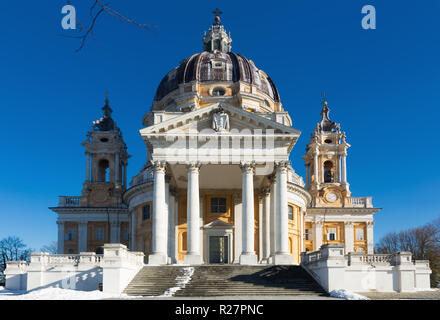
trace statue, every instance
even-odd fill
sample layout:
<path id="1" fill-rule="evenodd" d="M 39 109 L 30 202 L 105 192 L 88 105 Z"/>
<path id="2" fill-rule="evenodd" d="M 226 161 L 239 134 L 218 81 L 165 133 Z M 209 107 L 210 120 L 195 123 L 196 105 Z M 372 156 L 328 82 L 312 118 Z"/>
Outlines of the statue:
<path id="1" fill-rule="evenodd" d="M 222 109 L 219 110 L 219 111 L 213 114 L 212 121 L 212 127 L 215 131 L 220 132 L 224 132 L 229 131 L 229 117 L 227 113 Z"/>

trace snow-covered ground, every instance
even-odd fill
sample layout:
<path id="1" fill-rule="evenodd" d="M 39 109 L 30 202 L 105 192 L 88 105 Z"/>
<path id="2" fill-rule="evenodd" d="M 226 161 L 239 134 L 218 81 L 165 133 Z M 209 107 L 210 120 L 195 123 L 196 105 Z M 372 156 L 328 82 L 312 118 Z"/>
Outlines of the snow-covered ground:
<path id="1" fill-rule="evenodd" d="M 329 293 L 331 297 L 346 299 L 349 300 L 369 300 L 367 297 L 351 292 L 344 289 L 339 289 L 341 290 L 335 290 Z"/>
<path id="2" fill-rule="evenodd" d="M 96 300 L 113 298 L 122 299 L 132 299 L 135 297 L 131 297 L 125 294 L 106 294 L 98 290 L 94 291 L 83 291 L 71 290 L 59 288 L 46 288 L 38 290 L 33 290 L 29 292 L 23 291 L 14 291 L 8 290 L 3 287 L 0 287 L 0 300 Z"/>

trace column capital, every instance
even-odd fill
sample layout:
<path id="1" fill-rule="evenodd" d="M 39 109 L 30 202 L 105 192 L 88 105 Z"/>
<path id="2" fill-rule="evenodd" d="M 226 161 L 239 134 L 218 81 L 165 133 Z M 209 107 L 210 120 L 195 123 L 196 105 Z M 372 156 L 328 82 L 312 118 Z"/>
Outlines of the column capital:
<path id="1" fill-rule="evenodd" d="M 150 161 L 154 169 L 154 171 L 158 172 L 162 172 L 165 173 L 166 167 L 166 162 L 164 161 L 154 160 L 152 160 Z"/>
<path id="2" fill-rule="evenodd" d="M 188 172 L 192 172 L 199 173 L 200 167 L 201 167 L 201 163 L 199 162 L 188 162 L 187 164 L 186 162 L 186 167 L 188 171 Z"/>
<path id="3" fill-rule="evenodd" d="M 275 164 L 277 170 L 279 169 L 283 172 L 287 172 L 290 162 L 289 160 L 284 160 L 282 161 L 276 161 Z"/>
<path id="4" fill-rule="evenodd" d="M 57 225 L 62 226 L 66 225 L 65 224 L 65 221 L 59 220 L 56 221 Z"/>
<path id="5" fill-rule="evenodd" d="M 317 226 L 322 226 L 323 225 L 323 221 L 322 220 L 318 220 L 311 223 L 315 224 Z"/>
<path id="6" fill-rule="evenodd" d="M 253 174 L 255 173 L 255 169 L 256 165 L 254 161 L 252 162 L 241 161 L 240 163 L 240 167 L 243 173 Z"/>
<path id="7" fill-rule="evenodd" d="M 374 225 L 374 221 L 367 221 L 366 223 L 367 227 L 372 227 Z"/>
<path id="8" fill-rule="evenodd" d="M 268 187 L 263 187 L 265 188 L 261 188 L 259 191 L 259 196 L 262 197 L 262 198 L 267 196 L 270 195 L 270 188 Z"/>
<path id="9" fill-rule="evenodd" d="M 344 221 L 344 225 L 349 227 L 353 227 L 353 222 L 351 221 Z"/>

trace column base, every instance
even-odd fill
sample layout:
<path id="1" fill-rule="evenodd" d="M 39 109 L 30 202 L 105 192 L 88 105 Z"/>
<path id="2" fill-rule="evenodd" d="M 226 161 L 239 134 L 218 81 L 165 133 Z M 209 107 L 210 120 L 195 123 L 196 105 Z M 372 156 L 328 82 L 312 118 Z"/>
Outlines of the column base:
<path id="1" fill-rule="evenodd" d="M 194 265 L 198 265 L 202 264 L 202 259 L 200 255 L 194 254 L 186 254 L 184 257 L 184 264 Z"/>
<path id="2" fill-rule="evenodd" d="M 258 265 L 257 256 L 255 253 L 242 253 L 240 256 L 240 258 L 239 263 L 242 265 Z"/>
<path id="3" fill-rule="evenodd" d="M 154 254 L 150 254 L 148 257 L 148 264 L 159 265 L 166 265 L 168 261 L 168 256 L 167 258 L 166 254 L 160 253 L 156 253 Z"/>
<path id="4" fill-rule="evenodd" d="M 293 260 L 293 258 L 291 254 L 283 253 L 276 253 L 273 257 L 273 264 L 278 265 L 289 265 L 293 264 L 292 258 Z"/>

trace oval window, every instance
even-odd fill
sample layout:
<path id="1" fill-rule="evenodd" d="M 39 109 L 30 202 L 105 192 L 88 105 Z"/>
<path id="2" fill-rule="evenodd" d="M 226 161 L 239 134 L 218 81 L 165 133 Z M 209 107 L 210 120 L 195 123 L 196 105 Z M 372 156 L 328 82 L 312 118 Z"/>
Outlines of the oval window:
<path id="1" fill-rule="evenodd" d="M 108 138 L 101 138 L 100 141 L 103 142 L 108 142 L 109 141 Z"/>
<path id="2" fill-rule="evenodd" d="M 324 142 L 328 144 L 332 143 L 332 140 L 328 139 L 327 138 Z"/>
<path id="3" fill-rule="evenodd" d="M 226 94 L 226 90 L 223 88 L 217 87 L 212 90 L 212 96 L 222 96 Z"/>

